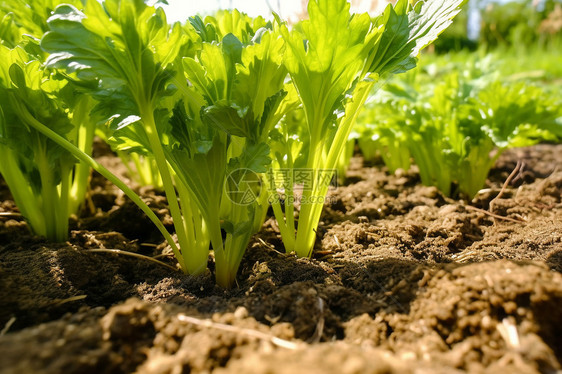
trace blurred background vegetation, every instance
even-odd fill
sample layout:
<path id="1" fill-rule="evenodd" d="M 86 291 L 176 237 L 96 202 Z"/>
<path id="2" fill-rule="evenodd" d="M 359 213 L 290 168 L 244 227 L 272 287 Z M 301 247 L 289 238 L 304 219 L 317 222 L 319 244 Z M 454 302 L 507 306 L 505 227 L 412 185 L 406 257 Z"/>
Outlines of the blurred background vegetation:
<path id="1" fill-rule="evenodd" d="M 562 44 L 562 0 L 535 0 L 501 1 L 471 0 L 449 29 L 441 36 L 435 44 L 435 51 L 440 52 L 458 51 L 464 49 L 472 50 L 482 48 L 489 51 L 496 48 L 513 48 L 517 50 L 540 47 L 545 48 L 559 48 Z"/>

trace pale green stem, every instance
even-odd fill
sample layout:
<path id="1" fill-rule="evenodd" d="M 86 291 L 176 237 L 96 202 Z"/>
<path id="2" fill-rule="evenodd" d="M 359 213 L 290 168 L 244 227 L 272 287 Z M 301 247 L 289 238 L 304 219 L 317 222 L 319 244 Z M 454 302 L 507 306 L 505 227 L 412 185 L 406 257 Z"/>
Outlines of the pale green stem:
<path id="1" fill-rule="evenodd" d="M 13 150 L 5 146 L 0 145 L 0 154 L 2 154 L 2 161 L 0 164 L 0 172 L 10 188 L 10 191 L 22 215 L 28 222 L 32 231 L 39 235 L 46 236 L 45 219 L 40 196 L 36 196 L 28 181 L 19 168 L 16 154 Z"/>
<path id="2" fill-rule="evenodd" d="M 183 260 L 188 273 L 194 275 L 201 274 L 206 270 L 209 251 L 209 239 L 204 222 L 200 217 L 198 206 L 192 200 L 187 189 L 180 180 L 176 178 L 176 188 L 178 192 L 183 219 L 189 247 L 182 248 Z"/>
<path id="3" fill-rule="evenodd" d="M 310 201 L 305 201 L 310 205 L 304 205 L 304 217 L 299 214 L 299 224 L 295 246 L 296 251 L 298 256 L 305 257 L 311 257 L 316 236 L 316 232 L 319 222 L 325 199 L 329 186 L 328 178 L 322 180 L 327 183 L 313 183 L 312 192 L 303 195 L 303 199 L 314 197 L 314 202 Z M 318 164 L 322 165 L 324 169 L 333 171 L 344 149 L 350 133 L 362 107 L 367 99 L 371 89 L 375 82 L 358 87 L 353 100 L 346 108 L 346 115 L 340 123 L 333 141 L 329 148 L 327 158 L 323 159 L 323 153 L 318 152 L 314 155 L 317 157 L 316 161 L 309 164 L 316 168 L 313 170 L 319 170 Z M 314 147 L 312 150 L 317 151 Z"/>
<path id="4" fill-rule="evenodd" d="M 237 272 L 249 241 L 252 233 L 249 229 L 244 232 L 240 232 L 235 235 L 227 234 L 224 245 L 224 249 L 215 250 L 216 274 L 216 281 L 218 285 L 224 288 L 231 288 L 234 284 Z M 233 204 L 232 214 L 229 218 L 235 223 L 244 222 L 254 217 L 248 217 L 248 207 L 240 205 Z"/>
<path id="5" fill-rule="evenodd" d="M 74 174 L 72 178 L 72 183 L 70 189 L 70 194 L 68 208 L 69 214 L 76 214 L 84 200 L 88 187 L 91 170 L 89 166 L 83 163 L 74 164 Z M 77 147 L 87 155 L 92 155 L 93 138 L 95 133 L 95 124 L 90 120 L 89 111 L 91 104 L 89 99 L 80 102 L 77 112 L 80 122 L 85 122 L 78 125 Z"/>
<path id="6" fill-rule="evenodd" d="M 58 226 L 60 220 L 57 213 L 60 208 L 57 187 L 54 181 L 53 171 L 50 166 L 47 157 L 44 141 L 36 141 L 37 147 L 34 161 L 38 168 L 41 184 L 41 193 L 46 223 L 46 232 L 45 234 L 48 239 L 56 241 L 65 241 L 67 233 L 65 232 L 64 238 L 60 238 Z M 66 215 L 66 208 L 64 212 Z"/>
<path id="7" fill-rule="evenodd" d="M 157 130 L 151 103 L 140 103 L 139 107 L 142 120 L 145 125 L 145 130 L 156 162 L 160 171 L 164 187 L 164 191 L 167 197 L 169 208 L 174 224 L 180 248 L 188 250 L 189 246 L 185 226 L 178 202 L 178 198 L 174 186 L 168 163 L 165 157 L 164 152 Z M 184 264 L 183 255 L 177 258 L 183 270 L 187 271 Z"/>

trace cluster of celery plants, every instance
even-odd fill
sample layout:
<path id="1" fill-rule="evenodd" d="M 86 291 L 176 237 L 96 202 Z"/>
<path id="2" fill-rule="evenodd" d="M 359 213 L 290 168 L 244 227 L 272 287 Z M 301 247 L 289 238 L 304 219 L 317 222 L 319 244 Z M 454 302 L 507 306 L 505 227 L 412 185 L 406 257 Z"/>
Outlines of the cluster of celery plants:
<path id="1" fill-rule="evenodd" d="M 359 145 L 364 154 L 371 157 L 374 150 L 378 150 L 389 170 L 394 172 L 398 167 L 408 169 L 411 157 L 418 167 L 423 184 L 437 186 L 444 194 L 472 198 L 483 188 L 489 171 L 503 151 L 508 148 L 532 145 L 542 140 L 553 141 L 562 138 L 562 112 L 559 99 L 541 88 L 524 81 L 502 80 L 499 74 L 489 67 L 490 61 L 456 63 L 453 68 L 439 70 L 439 75 L 432 74 L 433 66 L 427 66 L 425 75 L 420 71 L 413 72 L 391 82 L 383 89 L 376 93 L 359 121 Z"/>
<path id="2" fill-rule="evenodd" d="M 59 112 L 53 108 L 48 114 L 58 113 L 64 121 L 48 121 L 36 113 L 35 120 L 21 119 L 25 128 L 50 145 L 73 166 L 77 160 L 103 174 L 120 188 L 150 216 L 170 244 L 182 270 L 193 275 L 206 271 L 210 247 L 214 253 L 217 283 L 224 287 L 232 287 L 243 254 L 253 234 L 259 230 L 271 203 L 287 251 L 294 251 L 300 256 L 311 256 L 322 208 L 335 169 L 349 158 L 351 143 L 347 140 L 361 109 L 371 92 L 392 75 L 415 68 L 420 50 L 432 42 L 451 22 L 465 0 L 429 0 L 412 6 L 408 0 L 401 0 L 373 19 L 369 14 L 350 14 L 350 5 L 344 0 L 310 0 L 308 7 L 310 18 L 292 28 L 278 17 L 271 23 L 260 17 L 253 19 L 236 11 L 220 12 L 214 17 L 192 17 L 184 24 L 169 25 L 162 9 L 149 6 L 139 0 L 90 1 L 59 5 L 43 26 L 49 29 L 35 48 L 42 54 L 33 70 L 45 73 L 35 87 L 30 79 L 24 79 L 13 60 L 7 60 L 2 86 L 11 95 L 18 90 L 40 88 L 40 93 L 55 106 L 62 105 Z M 175 240 L 150 210 L 130 188 L 91 158 L 80 142 L 68 135 L 79 128 L 80 117 L 100 118 L 104 137 L 117 150 L 148 159 L 154 163 L 167 198 L 175 230 Z M 85 98 L 84 106 L 55 95 L 65 87 L 76 87 L 74 97 Z M 45 77 L 61 86 L 45 85 Z M 301 185 L 298 203 L 295 184 Z M 3 125 L 1 136 L 11 127 Z"/>
<path id="3" fill-rule="evenodd" d="M 198 274 L 206 270 L 210 243 L 215 252 L 217 282 L 224 287 L 231 287 L 246 246 L 265 218 L 267 197 L 260 193 L 259 174 L 265 172 L 270 161 L 267 137 L 279 114 L 277 110 L 284 96 L 283 86 L 286 73 L 280 57 L 280 38 L 263 19 L 253 20 L 235 11 L 202 20 L 198 17 L 191 19 L 189 24 L 169 26 L 162 10 L 131 1 L 107 1 L 102 5 L 96 2 L 88 2 L 83 12 L 71 6 L 61 6 L 49 20 L 50 31 L 42 38 L 41 46 L 51 54 L 46 65 L 62 69 L 84 81 L 93 81 L 90 93 L 100 103 L 94 110 L 108 119 L 108 131 L 113 142 L 140 149 L 153 157 L 158 166 L 174 223 L 179 248 L 173 246 L 180 265 L 187 273 Z M 255 195 L 255 199 L 237 201 L 236 196 Z"/>

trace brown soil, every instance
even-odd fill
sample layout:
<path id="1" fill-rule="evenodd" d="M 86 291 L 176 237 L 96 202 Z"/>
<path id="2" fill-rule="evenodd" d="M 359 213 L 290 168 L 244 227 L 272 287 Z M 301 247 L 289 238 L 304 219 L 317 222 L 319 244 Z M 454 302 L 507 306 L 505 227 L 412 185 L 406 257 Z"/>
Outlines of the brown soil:
<path id="1" fill-rule="evenodd" d="M 345 185 L 334 190 L 319 227 L 314 259 L 308 260 L 285 254 L 272 218 L 252 241 L 242 263 L 234 290 L 225 291 L 214 285 L 212 272 L 196 279 L 141 259 L 88 251 L 95 248 L 116 248 L 152 256 L 164 254 L 163 261 L 175 264 L 157 231 L 116 189 L 97 176 L 93 177 L 91 201 L 96 211 L 86 211 L 72 223 L 73 231 L 67 244 L 53 244 L 29 234 L 26 224 L 18 215 L 0 217 L 0 373 L 298 373 L 555 373 L 562 368 L 562 145 L 541 145 L 504 153 L 490 177 L 488 187 L 472 203 L 443 197 L 435 188 L 421 186 L 415 170 L 388 175 L 380 165 L 364 166 L 360 157 L 354 158 Z M 159 216 L 171 225 L 164 196 L 144 188 L 141 193 Z M 518 160 L 526 162 L 524 172 L 510 184 L 502 196 L 489 206 Z M 0 212 L 18 213 L 5 184 L 0 181 Z M 116 159 L 106 152 L 96 155 L 110 166 L 118 167 Z"/>

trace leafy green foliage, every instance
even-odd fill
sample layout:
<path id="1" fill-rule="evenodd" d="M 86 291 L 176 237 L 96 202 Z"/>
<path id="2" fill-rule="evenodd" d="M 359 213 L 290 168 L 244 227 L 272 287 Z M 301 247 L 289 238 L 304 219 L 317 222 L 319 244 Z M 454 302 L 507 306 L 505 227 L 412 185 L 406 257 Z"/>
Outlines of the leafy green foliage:
<path id="1" fill-rule="evenodd" d="M 92 99 L 79 93 L 78 88 L 71 80 L 65 80 L 58 72 L 47 69 L 43 65 L 46 55 L 39 46 L 39 39 L 47 29 L 46 20 L 49 14 L 62 1 L 58 0 L 40 0 L 31 2 L 20 0 L 0 1 L 0 155 L 3 160 L 0 171 L 7 182 L 19 208 L 29 224 L 32 231 L 55 241 L 64 241 L 68 235 L 68 216 L 77 213 L 86 193 L 90 170 L 88 166 L 77 164 L 70 154 L 37 130 L 37 126 L 44 126 L 74 144 L 86 153 L 90 154 L 95 122 L 90 116 L 90 109 L 94 103 Z M 81 7 L 81 1 L 68 1 Z"/>
<path id="2" fill-rule="evenodd" d="M 110 139 L 118 149 L 133 150 L 153 157 L 161 174 L 164 189 L 169 201 L 171 214 L 174 220 L 179 243 L 184 252 L 174 251 L 183 270 L 198 273 L 205 271 L 208 249 L 199 212 L 191 202 L 185 202 L 180 206 L 174 185 L 174 178 L 164 154 L 165 136 L 174 102 L 176 72 L 171 68 L 178 58 L 179 53 L 189 50 L 195 42 L 190 43 L 189 37 L 196 34 L 190 34 L 178 24 L 169 27 L 163 10 L 147 6 L 142 1 L 126 0 L 107 0 L 102 4 L 96 1 L 88 1 L 83 12 L 69 5 L 59 6 L 48 21 L 50 31 L 43 36 L 40 46 L 51 53 L 46 63 L 50 66 L 64 69 L 69 74 L 74 74 L 78 80 L 88 85 L 88 91 L 99 103 L 94 111 L 107 121 Z M 178 191 L 184 192 L 183 186 L 177 186 Z M 186 211 L 185 221 L 181 211 Z"/>
<path id="3" fill-rule="evenodd" d="M 184 35 L 178 23 L 170 31 L 162 8 L 154 9 L 138 1 L 127 1 L 109 0 L 101 4 L 95 1 L 88 2 L 85 8 L 85 14 L 70 5 L 60 6 L 48 20 L 50 31 L 45 34 L 40 45 L 51 54 L 47 62 L 48 66 L 65 68 L 68 73 L 76 72 L 78 78 L 86 81 L 95 80 L 98 84 L 97 90 L 92 92 L 101 103 L 97 110 L 115 118 L 112 125 L 116 129 L 121 129 L 137 122 L 134 116 L 139 116 L 143 110 L 155 110 L 167 103 L 165 99 L 170 93 L 167 86 L 173 74 L 166 68 L 177 56 L 184 43 Z M 145 146 L 149 146 L 141 136 L 139 131 L 138 141 Z M 115 104 L 115 100 L 120 100 L 120 105 Z"/>
<path id="4" fill-rule="evenodd" d="M 0 172 L 8 184 L 18 206 L 34 232 L 55 241 L 65 241 L 68 235 L 68 216 L 77 213 L 78 208 L 84 197 L 90 170 L 84 170 L 75 164 L 75 159 L 53 141 L 39 133 L 35 128 L 36 123 L 44 124 L 53 131 L 77 144 L 82 141 L 84 151 L 89 149 L 93 135 L 93 127 L 88 118 L 84 118 L 82 108 L 89 105 L 86 97 L 74 99 L 74 90 L 66 81 L 58 79 L 56 75 L 44 69 L 41 62 L 27 52 L 25 43 L 13 49 L 0 45 L 0 154 L 3 160 L 0 166 Z M 75 107 L 69 112 L 70 105 Z"/>
<path id="5" fill-rule="evenodd" d="M 501 82 L 496 74 L 488 74 L 469 64 L 457 65 L 457 69 L 440 75 L 437 83 L 425 74 L 412 74 L 404 80 L 396 80 L 375 95 L 375 99 L 362 120 L 368 122 L 359 128 L 369 128 L 362 132 L 368 137 L 375 137 L 387 142 L 395 138 L 396 144 L 388 159 L 383 156 L 385 162 L 392 171 L 401 153 L 411 155 L 418 166 L 422 181 L 425 185 L 435 185 L 446 195 L 460 195 L 472 198 L 484 186 L 489 170 L 504 149 L 531 145 L 543 140 L 555 141 L 562 136 L 560 103 L 542 89 L 524 82 Z M 360 147 L 368 147 L 368 142 L 360 142 Z"/>
<path id="6" fill-rule="evenodd" d="M 12 0 L 8 1 L 4 0 L 0 2 L 0 14 L 3 18 L 0 24 L 0 38 L 3 44 L 13 48 L 25 39 L 25 35 L 29 35 L 35 38 L 39 38 L 48 30 L 47 23 L 47 19 L 57 6 L 63 3 L 71 4 L 79 8 L 83 5 L 80 0 L 36 0 L 32 1 L 20 0 Z"/>

